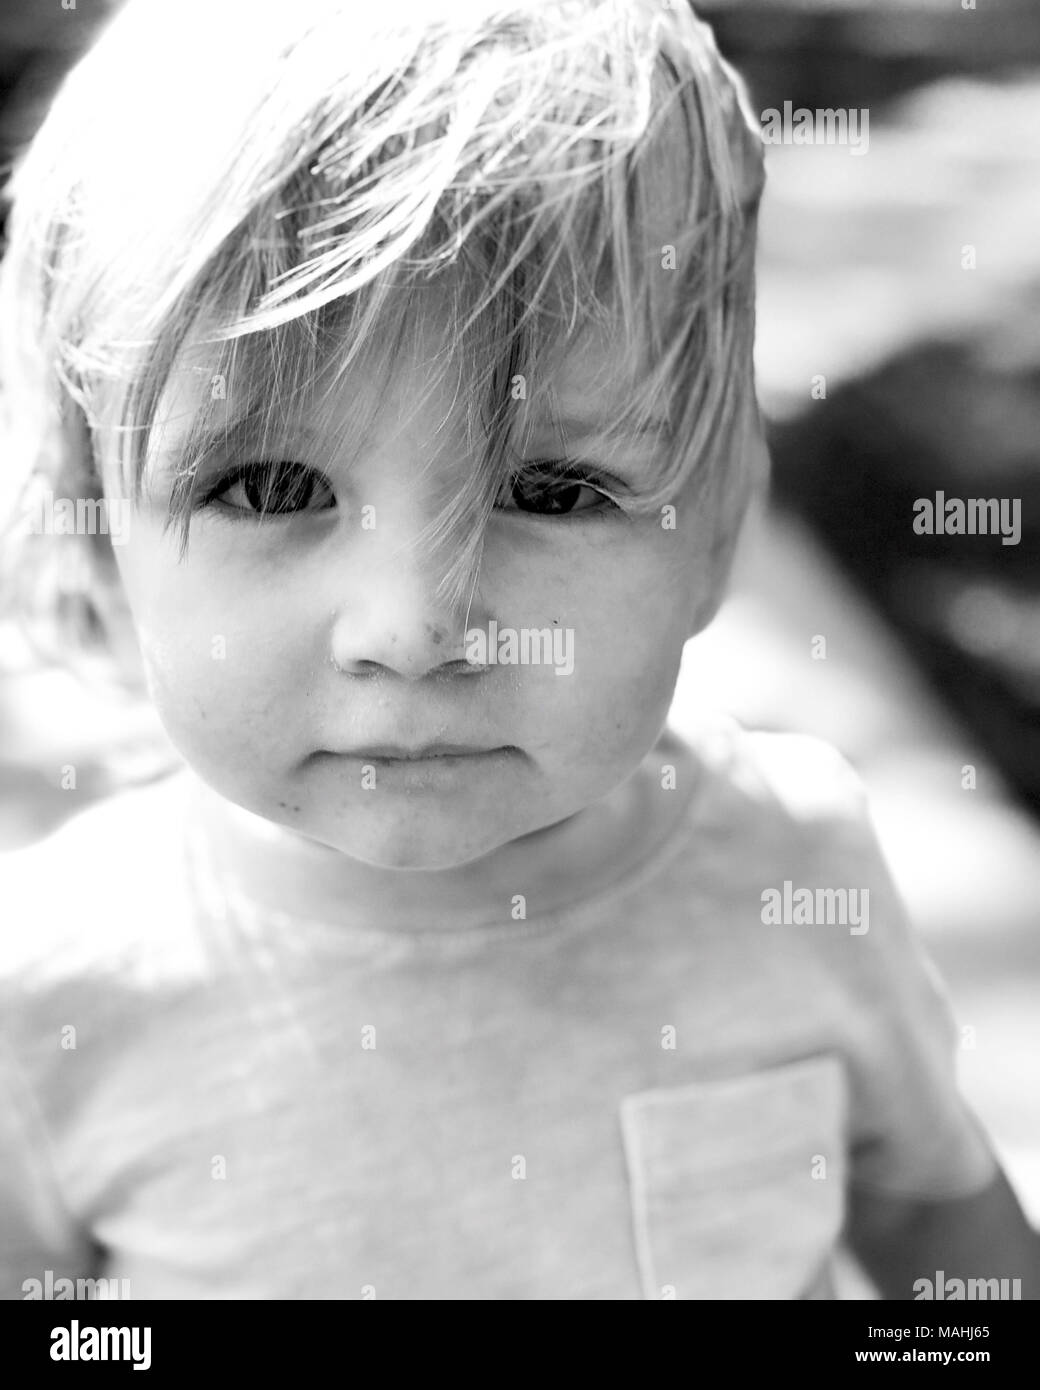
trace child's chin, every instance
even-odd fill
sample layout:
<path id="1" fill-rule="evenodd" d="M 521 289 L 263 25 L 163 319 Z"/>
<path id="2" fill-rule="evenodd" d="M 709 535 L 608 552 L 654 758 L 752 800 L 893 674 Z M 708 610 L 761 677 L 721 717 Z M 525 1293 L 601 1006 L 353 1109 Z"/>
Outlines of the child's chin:
<path id="1" fill-rule="evenodd" d="M 498 848 L 510 838 L 509 834 L 494 835 L 487 826 L 482 826 L 479 836 L 459 832 L 451 836 L 445 833 L 448 827 L 441 825 L 432 832 L 416 833 L 412 826 L 407 831 L 390 827 L 382 832 L 366 834 L 363 842 L 337 845 L 348 855 L 375 868 L 409 870 L 446 870 L 461 867 L 480 859 Z"/>

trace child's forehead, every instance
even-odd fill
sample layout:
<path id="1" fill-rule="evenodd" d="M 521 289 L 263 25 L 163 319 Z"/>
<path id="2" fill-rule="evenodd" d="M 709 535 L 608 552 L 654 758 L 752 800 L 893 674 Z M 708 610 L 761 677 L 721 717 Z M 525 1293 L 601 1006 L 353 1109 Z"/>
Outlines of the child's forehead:
<path id="1" fill-rule="evenodd" d="M 706 243 L 690 244 L 691 188 L 697 179 L 688 126 L 674 103 L 660 122 L 639 166 L 638 197 L 631 196 L 632 167 L 620 159 L 585 188 L 582 216 L 571 226 L 546 221 L 540 243 L 532 241 L 523 300 L 539 306 L 532 347 L 500 391 L 510 418 L 524 428 L 541 429 L 553 413 L 609 415 L 638 395 L 656 366 L 647 350 L 647 325 L 659 345 L 683 315 L 678 282 L 705 253 Z M 322 418 L 333 429 L 348 415 L 385 425 L 390 394 L 437 423 L 443 411 L 428 402 L 434 379 L 446 392 L 453 377 L 460 411 L 474 395 L 474 379 L 498 354 L 508 363 L 510 346 L 503 331 L 482 336 L 479 361 L 456 340 L 458 326 L 471 309 L 489 324 L 498 312 L 497 293 L 482 274 L 480 235 L 474 232 L 475 260 L 461 256 L 425 280 L 394 264 L 385 277 L 405 299 L 395 302 L 383 343 L 377 315 L 373 332 L 354 336 L 364 349 L 345 367 L 335 332 L 321 335 L 322 351 L 305 371 L 281 372 L 276 344 L 264 362 L 266 332 L 244 336 L 223 381 L 214 381 L 227 357 L 227 323 L 200 322 L 178 354 L 156 418 L 166 436 L 174 439 L 202 414 L 208 427 L 265 414 L 257 397 L 261 382 L 271 393 L 304 394 L 287 408 L 283 397 L 265 416 Z M 332 320 L 345 326 L 340 343 L 351 334 L 349 296 L 326 305 Z M 517 226 L 490 226 L 482 235 L 515 237 L 524 221 L 517 211 Z M 606 237 L 604 229 L 620 220 L 628 224 L 621 239 Z M 548 246 L 569 227 L 573 236 L 558 254 Z M 360 295 L 361 302 L 384 279 L 382 272 Z M 529 196 L 542 197 L 536 178 Z M 502 263 L 490 257 L 496 274 Z"/>
<path id="2" fill-rule="evenodd" d="M 311 386 L 282 410 L 276 423 L 252 395 L 248 359 L 237 372 L 214 372 L 215 348 L 204 329 L 191 336 L 179 355 L 160 399 L 150 454 L 176 457 L 200 415 L 206 415 L 209 433 L 227 432 L 229 442 L 264 430 L 316 441 L 350 435 L 357 446 L 357 421 L 365 419 L 369 436 L 391 437 L 396 429 L 428 424 L 430 433 L 445 436 L 453 413 L 463 418 L 474 386 L 466 380 L 467 360 L 454 343 L 449 316 L 431 313 L 428 303 L 396 342 L 343 369 L 343 351 L 332 344 L 319 359 Z M 503 382 L 503 391 L 521 432 L 542 435 L 573 425 L 592 428 L 637 389 L 645 365 L 632 341 L 591 323 L 542 347 L 524 371 Z M 446 369 L 445 356 L 457 358 Z"/>

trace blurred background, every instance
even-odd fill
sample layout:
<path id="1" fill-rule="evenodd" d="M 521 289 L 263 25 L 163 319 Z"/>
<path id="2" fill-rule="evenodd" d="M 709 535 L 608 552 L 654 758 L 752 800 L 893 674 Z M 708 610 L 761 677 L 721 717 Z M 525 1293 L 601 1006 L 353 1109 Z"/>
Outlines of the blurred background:
<path id="1" fill-rule="evenodd" d="M 702 702 L 724 706 L 750 725 L 818 733 L 840 747 L 868 784 L 878 836 L 915 922 L 948 985 L 962 1034 L 959 1065 L 963 1088 L 994 1137 L 1013 1182 L 1034 1221 L 1040 1222 L 1040 417 L 1040 6 L 1032 0 L 990 0 L 974 9 L 951 0 L 711 0 L 697 7 L 715 28 L 721 49 L 746 77 L 756 115 L 785 106 L 869 110 L 869 144 L 864 154 L 839 145 L 768 145 L 761 239 L 756 367 L 773 463 L 772 499 L 745 535 L 730 601 L 710 630 L 689 644 L 672 719 L 681 727 Z M 1021 499 L 1021 539 L 1013 546 L 992 535 L 918 535 L 913 531 L 914 501 L 945 497 Z M 826 658 L 813 657 L 818 636 L 826 637 Z"/>
<path id="2" fill-rule="evenodd" d="M 959 1061 L 963 1087 L 991 1134 L 1033 1220 L 1040 1221 L 1040 561 L 1040 5 L 1030 0 L 863 0 L 707 0 L 697 7 L 748 84 L 753 111 L 830 108 L 869 112 L 869 144 L 861 153 L 837 144 L 768 145 L 769 182 L 762 215 L 757 371 L 774 467 L 772 496 L 750 521 L 737 562 L 732 596 L 713 626 L 689 644 L 672 715 L 676 727 L 695 723 L 701 705 L 722 705 L 750 726 L 814 733 L 839 746 L 868 784 L 879 836 L 911 914 L 947 982 L 963 1035 Z M 41 667 L 12 628 L 0 627 L 0 850 L 27 843 L 128 779 L 160 775 L 168 759 L 150 715 L 130 702 L 95 695 L 65 674 Z M 33 132 L 54 88 L 112 6 L 81 0 L 73 11 L 31 0 L 5 0 L 0 43 L 0 159 L 5 165 Z M 1021 539 L 1015 546 L 990 536 L 914 534 L 914 500 L 947 497 L 1020 499 Z M 62 788 L 62 767 L 76 766 L 76 798 Z"/>

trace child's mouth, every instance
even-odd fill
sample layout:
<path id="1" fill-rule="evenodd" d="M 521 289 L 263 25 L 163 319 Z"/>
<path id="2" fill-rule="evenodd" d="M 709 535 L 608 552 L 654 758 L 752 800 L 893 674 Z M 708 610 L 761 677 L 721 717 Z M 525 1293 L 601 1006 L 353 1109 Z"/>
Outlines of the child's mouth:
<path id="1" fill-rule="evenodd" d="M 474 777 L 486 780 L 516 757 L 521 756 L 521 750 L 513 746 L 485 747 L 448 744 L 430 744 L 416 747 L 393 745 L 373 745 L 332 755 L 339 761 L 360 765 L 363 777 L 367 768 L 375 784 L 415 790 L 425 788 L 446 790 L 453 786 L 471 785 Z"/>
<path id="2" fill-rule="evenodd" d="M 492 753 L 508 751 L 504 747 L 492 748 L 442 743 L 433 743 L 410 748 L 398 745 L 378 745 L 349 751 L 344 755 L 374 762 L 422 762 L 438 759 L 456 759 L 486 756 Z"/>

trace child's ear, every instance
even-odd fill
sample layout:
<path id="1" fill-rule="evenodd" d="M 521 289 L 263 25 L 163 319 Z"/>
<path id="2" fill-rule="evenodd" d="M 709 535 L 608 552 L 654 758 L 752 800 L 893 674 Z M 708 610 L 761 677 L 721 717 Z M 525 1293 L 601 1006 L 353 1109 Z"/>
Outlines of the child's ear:
<path id="1" fill-rule="evenodd" d="M 729 546 L 729 555 L 724 558 L 720 557 L 712 563 L 706 581 L 698 593 L 688 625 L 686 640 L 697 635 L 712 622 L 719 610 L 725 597 L 731 568 L 733 547 Z"/>
<path id="2" fill-rule="evenodd" d="M 739 556 L 746 545 L 753 544 L 754 530 L 765 508 L 770 468 L 768 449 L 756 409 L 754 421 L 747 434 L 744 455 L 740 463 L 740 485 L 733 487 L 717 523 L 712 554 L 691 618 L 687 638 L 695 636 L 712 621 L 727 596 L 733 571 L 739 566 Z"/>

